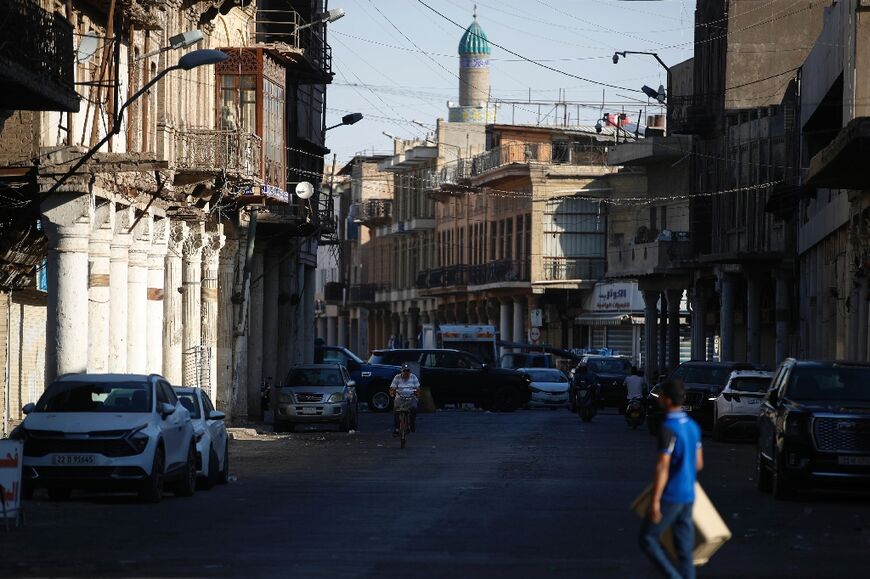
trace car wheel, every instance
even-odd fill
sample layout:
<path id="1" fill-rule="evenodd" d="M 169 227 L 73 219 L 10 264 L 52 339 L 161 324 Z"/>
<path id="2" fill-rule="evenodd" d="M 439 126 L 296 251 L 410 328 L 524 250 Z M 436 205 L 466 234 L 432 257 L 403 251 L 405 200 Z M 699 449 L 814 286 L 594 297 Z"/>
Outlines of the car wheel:
<path id="1" fill-rule="evenodd" d="M 49 488 L 48 493 L 49 499 L 53 501 L 64 501 L 69 499 L 71 495 L 71 488 Z"/>
<path id="2" fill-rule="evenodd" d="M 771 474 L 765 464 L 759 448 L 757 452 L 756 463 L 756 486 L 759 491 L 764 492 L 770 492 L 772 488 Z"/>
<path id="3" fill-rule="evenodd" d="M 139 492 L 139 497 L 146 502 L 155 503 L 161 500 L 164 488 L 164 481 L 165 459 L 164 452 L 162 447 L 158 447 L 155 452 L 151 471 L 150 475 L 143 485 Z"/>
<path id="4" fill-rule="evenodd" d="M 494 394 L 494 406 L 497 411 L 506 412 L 513 412 L 518 408 L 520 403 L 518 394 L 515 388 L 509 387 L 499 387 Z"/>
<path id="5" fill-rule="evenodd" d="M 229 480 L 229 444 L 228 440 L 225 446 L 223 465 L 221 469 L 218 474 L 217 480 L 217 484 L 227 484 Z"/>
<path id="6" fill-rule="evenodd" d="M 196 459 L 196 453 L 195 446 L 191 443 L 188 453 L 187 462 L 181 479 L 175 483 L 173 489 L 175 496 L 182 497 L 190 497 L 195 493 L 197 480 Z"/>
<path id="7" fill-rule="evenodd" d="M 216 483 L 219 475 L 218 468 L 218 457 L 213 447 L 210 446 L 208 456 L 208 466 L 207 475 L 199 481 L 202 489 L 207 490 L 211 489 Z"/>
<path id="8" fill-rule="evenodd" d="M 372 411 L 381 413 L 389 411 L 392 403 L 392 401 L 387 390 L 378 390 L 371 395 L 368 406 Z"/>
<path id="9" fill-rule="evenodd" d="M 771 487 L 774 498 L 781 500 L 788 500 L 794 498 L 795 492 L 793 483 L 787 479 L 787 475 L 782 464 L 782 456 L 777 452 L 774 457 L 773 469 Z"/>

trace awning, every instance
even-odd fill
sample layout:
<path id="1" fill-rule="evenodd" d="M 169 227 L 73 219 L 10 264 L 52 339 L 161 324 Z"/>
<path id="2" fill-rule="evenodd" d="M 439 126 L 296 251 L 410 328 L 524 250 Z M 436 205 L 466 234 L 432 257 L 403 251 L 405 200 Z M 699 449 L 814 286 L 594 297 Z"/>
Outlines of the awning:
<path id="1" fill-rule="evenodd" d="M 622 313 L 605 312 L 601 313 L 593 313 L 581 314 L 575 318 L 575 325 L 611 326 L 620 325 L 628 325 L 632 324 L 632 315 L 629 313 Z"/>

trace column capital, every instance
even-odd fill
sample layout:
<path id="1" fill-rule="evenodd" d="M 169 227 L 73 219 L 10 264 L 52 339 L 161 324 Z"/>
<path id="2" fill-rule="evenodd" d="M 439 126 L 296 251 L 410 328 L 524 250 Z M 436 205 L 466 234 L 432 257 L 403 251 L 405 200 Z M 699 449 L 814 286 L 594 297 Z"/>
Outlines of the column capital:
<path id="1" fill-rule="evenodd" d="M 138 265 L 147 266 L 148 255 L 151 248 L 153 219 L 151 214 L 145 213 L 137 217 L 130 229 L 131 237 L 131 242 L 129 250 L 129 259 L 132 266 Z"/>
<path id="2" fill-rule="evenodd" d="M 189 227 L 187 233 L 181 243 L 182 249 L 182 256 L 185 261 L 191 262 L 201 260 L 203 247 L 206 241 L 204 226 L 203 222 L 197 222 Z"/>
<path id="3" fill-rule="evenodd" d="M 94 217 L 93 197 L 87 194 L 77 193 L 58 193 L 50 196 L 42 201 L 40 206 L 42 227 L 52 249 L 59 252 L 87 252 L 91 227 Z"/>
<path id="4" fill-rule="evenodd" d="M 216 224 L 214 228 L 206 231 L 203 236 L 202 255 L 203 260 L 209 263 L 214 262 L 216 263 L 220 255 L 220 251 L 224 246 L 226 242 L 226 238 L 223 234 L 223 224 Z"/>
<path id="5" fill-rule="evenodd" d="M 186 240 L 190 233 L 190 229 L 185 221 L 172 221 L 169 228 L 167 241 L 168 247 L 168 253 L 177 257 L 181 257 L 183 252 L 183 247 Z"/>

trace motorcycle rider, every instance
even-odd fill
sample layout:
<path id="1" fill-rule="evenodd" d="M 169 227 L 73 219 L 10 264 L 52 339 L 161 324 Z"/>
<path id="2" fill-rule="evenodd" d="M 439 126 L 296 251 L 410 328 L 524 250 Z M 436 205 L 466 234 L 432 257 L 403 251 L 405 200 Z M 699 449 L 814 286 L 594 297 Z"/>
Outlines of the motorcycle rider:
<path id="1" fill-rule="evenodd" d="M 644 379 L 638 368 L 634 366 L 632 366 L 630 375 L 626 377 L 624 382 L 626 387 L 627 395 L 627 401 L 630 401 L 636 398 L 639 399 L 644 399 L 645 383 Z"/>
<path id="2" fill-rule="evenodd" d="M 410 370 L 410 366 L 406 363 L 401 366 L 401 372 L 395 376 L 390 386 L 389 392 L 391 397 L 396 397 L 404 399 L 411 399 L 410 418 L 410 431 L 415 433 L 416 427 L 417 406 L 420 390 L 420 383 L 418 379 Z M 393 437 L 399 437 L 399 418 L 398 411 L 405 408 L 396 409 L 396 405 L 394 402 L 394 424 Z"/>

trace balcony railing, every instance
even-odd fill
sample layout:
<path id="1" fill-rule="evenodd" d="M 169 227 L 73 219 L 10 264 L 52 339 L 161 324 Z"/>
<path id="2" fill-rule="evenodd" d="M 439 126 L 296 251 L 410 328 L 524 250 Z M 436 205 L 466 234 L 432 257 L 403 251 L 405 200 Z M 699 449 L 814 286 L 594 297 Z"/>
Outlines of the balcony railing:
<path id="1" fill-rule="evenodd" d="M 514 164 L 543 163 L 562 165 L 606 165 L 606 151 L 604 147 L 569 141 L 556 141 L 549 143 L 510 143 L 489 150 L 467 161 L 456 163 L 457 171 L 465 177 L 476 176 L 506 165 Z"/>
<path id="2" fill-rule="evenodd" d="M 668 102 L 667 125 L 669 134 L 710 134 L 718 129 L 723 110 L 723 95 L 686 95 L 669 97 Z"/>
<path id="3" fill-rule="evenodd" d="M 0 109 L 17 110 L 50 110 L 75 112 L 79 110 L 79 98 L 74 88 L 74 62 L 73 27 L 59 12 L 49 12 L 41 8 L 38 0 L 4 0 L 0 5 L 0 67 L 0 79 L 7 88 L 0 95 Z"/>
<path id="4" fill-rule="evenodd" d="M 374 303 L 376 300 L 376 294 L 379 292 L 384 291 L 389 287 L 383 284 L 377 284 L 371 283 L 369 284 L 355 284 L 350 286 L 349 297 L 349 302 L 353 304 L 359 304 Z"/>
<path id="5" fill-rule="evenodd" d="M 468 284 L 468 274 L 469 270 L 468 266 L 462 265 L 454 265 L 424 270 L 418 273 L 415 280 L 415 284 L 418 289 L 434 289 L 460 286 L 464 286 Z"/>
<path id="6" fill-rule="evenodd" d="M 326 26 L 316 24 L 312 26 L 301 27 L 309 24 L 295 11 L 290 9 L 276 10 L 258 9 L 257 14 L 257 23 L 254 42 L 275 45 L 279 51 L 282 44 L 299 53 L 307 60 L 312 69 L 325 79 L 331 78 L 332 72 L 331 68 L 332 58 L 331 47 L 326 43 L 322 34 Z"/>
<path id="7" fill-rule="evenodd" d="M 545 257 L 543 260 L 543 275 L 544 281 L 550 281 L 597 280 L 604 277 L 606 265 L 606 258 L 549 258 Z"/>
<path id="8" fill-rule="evenodd" d="M 521 282 L 530 280 L 530 262 L 527 260 L 499 260 L 477 265 L 470 266 L 468 280 L 469 285 L 485 285 L 499 283 Z"/>
<path id="9" fill-rule="evenodd" d="M 636 244 L 627 247 L 613 248 L 608 251 L 608 275 L 614 277 L 660 273 L 667 270 L 683 267 L 693 256 L 693 247 L 691 241 L 687 240 L 677 241 L 656 241 Z"/>
<path id="10" fill-rule="evenodd" d="M 392 200 L 388 199 L 370 199 L 359 202 L 359 209 L 358 218 L 359 222 L 365 225 L 374 227 L 375 226 L 384 225 L 390 222 L 392 217 Z"/>
<path id="11" fill-rule="evenodd" d="M 217 130 L 196 128 L 176 130 L 176 170 L 200 173 L 224 173 L 232 177 L 249 180 L 260 176 L 261 150 L 261 139 L 254 134 L 236 130 Z"/>

